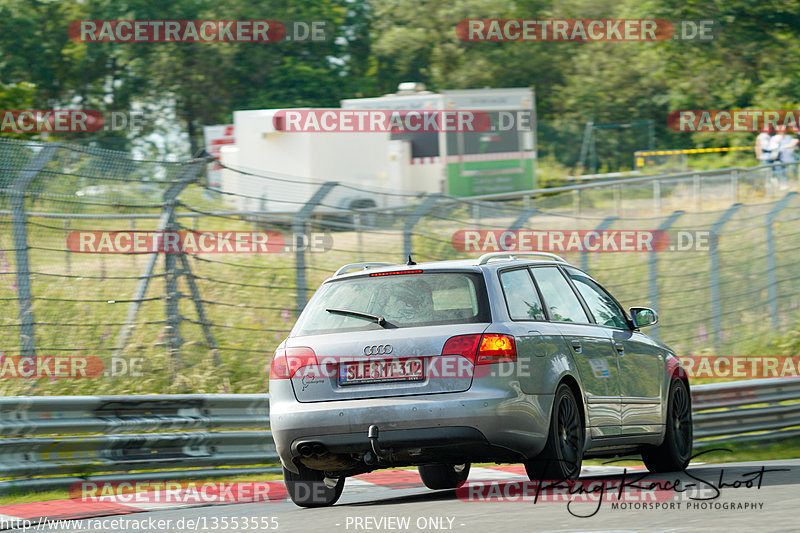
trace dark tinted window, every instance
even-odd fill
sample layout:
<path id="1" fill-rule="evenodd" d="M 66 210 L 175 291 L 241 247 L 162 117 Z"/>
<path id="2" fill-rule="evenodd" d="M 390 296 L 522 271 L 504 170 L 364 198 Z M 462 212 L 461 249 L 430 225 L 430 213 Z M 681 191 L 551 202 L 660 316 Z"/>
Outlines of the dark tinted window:
<path id="1" fill-rule="evenodd" d="M 590 323 L 590 322 L 577 296 L 568 282 L 557 267 L 539 267 L 532 270 L 541 294 L 553 320 L 560 322 Z"/>
<path id="2" fill-rule="evenodd" d="M 477 274 L 454 272 L 450 273 L 425 273 L 369 277 L 369 276 L 336 280 L 323 284 L 311 300 L 292 331 L 293 336 L 376 329 L 382 328 L 378 324 L 367 319 L 330 313 L 326 310 L 330 308 L 361 312 L 384 317 L 389 327 L 406 327 L 464 323 L 491 322 L 483 277 Z"/>
<path id="3" fill-rule="evenodd" d="M 507 305 L 510 317 L 514 320 L 546 320 L 539 297 L 530 275 L 527 269 L 521 269 L 519 270 L 507 271 L 500 274 L 500 279 Z"/>

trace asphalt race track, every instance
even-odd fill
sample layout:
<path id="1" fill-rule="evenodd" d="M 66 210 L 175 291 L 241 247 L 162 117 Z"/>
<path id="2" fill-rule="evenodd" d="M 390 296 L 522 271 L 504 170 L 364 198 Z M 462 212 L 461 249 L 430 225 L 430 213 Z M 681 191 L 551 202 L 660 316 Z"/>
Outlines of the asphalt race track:
<path id="1" fill-rule="evenodd" d="M 581 476 L 584 487 L 617 487 L 623 478 L 627 488 L 621 501 L 607 489 L 605 501 L 589 500 L 586 494 L 542 490 L 539 501 L 533 502 L 534 492 L 522 493 L 524 477 L 513 471 L 478 469 L 469 477 L 469 485 L 457 490 L 432 491 L 414 482 L 389 483 L 380 486 L 349 478 L 337 506 L 318 509 L 301 509 L 286 501 L 165 510 L 77 521 L 68 528 L 62 523 L 36 531 L 157 531 L 162 532 L 275 530 L 285 532 L 419 531 L 498 532 L 616 532 L 717 531 L 726 533 L 744 531 L 799 531 L 800 525 L 797 506 L 800 501 L 800 459 L 714 465 L 696 464 L 683 474 L 648 474 L 641 470 L 630 470 L 623 476 L 621 467 L 586 467 Z M 507 501 L 469 501 L 473 499 L 501 499 Z M 240 523 L 238 528 L 233 527 L 234 518 Z M 110 522 L 116 519 L 136 522 Z M 404 473 L 391 474 L 402 478 Z"/>

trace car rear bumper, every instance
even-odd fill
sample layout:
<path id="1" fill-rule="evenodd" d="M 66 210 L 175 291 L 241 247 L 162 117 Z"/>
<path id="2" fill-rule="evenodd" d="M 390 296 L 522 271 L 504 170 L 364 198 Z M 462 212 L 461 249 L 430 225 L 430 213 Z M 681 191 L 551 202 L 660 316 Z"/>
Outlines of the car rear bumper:
<path id="1" fill-rule="evenodd" d="M 308 467 L 331 470 L 346 470 L 353 465 L 354 458 L 363 456 L 371 447 L 366 433 L 372 424 L 380 429 L 379 445 L 393 451 L 392 460 L 376 467 L 418 464 L 426 462 L 433 455 L 441 458 L 444 450 L 452 456 L 490 460 L 494 456 L 531 457 L 541 452 L 547 437 L 553 395 L 527 395 L 512 387 L 507 390 L 474 388 L 464 392 L 307 403 L 300 403 L 295 400 L 288 382 L 274 381 L 270 385 L 270 420 L 272 433 L 282 464 L 291 470 L 295 469 L 294 462 L 301 459 Z M 297 448 L 304 444 L 320 444 L 325 452 L 304 457 Z"/>

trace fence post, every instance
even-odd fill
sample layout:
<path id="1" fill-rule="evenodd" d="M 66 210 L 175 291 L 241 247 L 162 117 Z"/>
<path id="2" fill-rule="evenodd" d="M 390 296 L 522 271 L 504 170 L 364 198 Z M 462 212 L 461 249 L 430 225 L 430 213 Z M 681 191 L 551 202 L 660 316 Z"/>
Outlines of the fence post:
<path id="1" fill-rule="evenodd" d="M 134 218 L 130 219 L 130 229 L 132 232 L 136 231 L 136 220 L 137 219 Z M 138 254 L 131 254 L 133 266 L 135 269 L 137 264 L 137 259 L 136 259 Z"/>
<path id="2" fill-rule="evenodd" d="M 651 252 L 649 259 L 649 296 L 650 306 L 658 312 L 660 294 L 658 284 L 658 254 L 655 250 Z M 672 213 L 656 230 L 666 232 L 684 212 L 679 210 Z M 647 333 L 657 340 L 660 340 L 658 322 L 649 329 L 651 330 Z"/>
<path id="3" fill-rule="evenodd" d="M 403 260 L 405 261 L 408 256 L 412 254 L 412 231 L 417 222 L 431 210 L 440 197 L 441 193 L 436 193 L 428 196 L 418 205 L 413 213 L 406 218 L 403 229 L 403 239 L 404 245 Z"/>
<path id="4" fill-rule="evenodd" d="M 477 229 L 481 229 L 481 206 L 479 202 L 471 204 L 472 218 L 474 219 L 474 223 Z"/>
<path id="5" fill-rule="evenodd" d="M 616 216 L 611 216 L 604 219 L 593 231 L 599 232 L 607 229 L 619 218 Z M 581 253 L 581 269 L 588 273 L 588 257 L 591 252 L 585 251 Z"/>
<path id="6" fill-rule="evenodd" d="M 661 182 L 658 180 L 653 180 L 653 191 L 654 211 L 656 215 L 660 215 L 662 210 L 661 193 Z"/>
<path id="7" fill-rule="evenodd" d="M 796 192 L 790 192 L 779 201 L 775 205 L 766 216 L 766 221 L 767 273 L 768 301 L 771 323 L 774 329 L 779 326 L 778 313 L 778 286 L 776 271 L 776 257 L 773 228 L 773 224 L 776 217 L 797 194 Z"/>
<path id="8" fill-rule="evenodd" d="M 738 170 L 731 170 L 731 192 L 732 200 L 734 203 L 738 202 Z"/>
<path id="9" fill-rule="evenodd" d="M 537 208 L 529 208 L 524 210 L 514 222 L 509 227 L 507 231 L 511 232 L 515 232 L 520 230 L 526 224 L 528 220 L 531 216 L 540 210 Z"/>
<path id="10" fill-rule="evenodd" d="M 22 357 L 36 357 L 35 349 L 34 318 L 32 307 L 32 298 L 30 280 L 26 215 L 25 206 L 26 192 L 31 183 L 55 154 L 60 147 L 60 143 L 50 143 L 45 145 L 39 153 L 35 155 L 22 171 L 17 176 L 10 191 L 10 201 L 12 209 L 12 218 L 17 277 L 20 328 L 21 352 Z"/>
<path id="11" fill-rule="evenodd" d="M 713 330 L 714 343 L 718 353 L 721 351 L 722 316 L 721 311 L 720 297 L 719 260 L 718 249 L 720 240 L 719 237 L 719 231 L 742 206 L 742 204 L 738 203 L 728 208 L 718 220 L 712 225 L 711 230 L 712 234 L 716 236 L 716 240 L 709 250 L 711 263 L 710 281 Z"/>
<path id="12" fill-rule="evenodd" d="M 180 349 L 183 343 L 180 333 L 180 327 L 182 320 L 179 307 L 181 295 L 178 285 L 178 280 L 183 272 L 178 265 L 177 253 L 169 253 L 165 246 L 164 251 L 165 283 L 165 305 L 167 329 L 166 340 L 171 358 L 180 358 Z M 177 194 L 166 200 L 167 222 L 165 228 L 165 232 L 177 232 L 178 228 L 175 217 L 175 209 L 177 202 Z"/>
<path id="13" fill-rule="evenodd" d="M 358 262 L 363 261 L 363 245 L 362 222 L 362 214 L 355 211 L 353 215 L 354 225 L 354 230 L 356 234 L 357 245 L 356 256 Z"/>
<path id="14" fill-rule="evenodd" d="M 305 264 L 305 241 L 306 224 L 308 219 L 315 208 L 333 188 L 337 186 L 339 182 L 325 182 L 319 187 L 308 201 L 293 217 L 293 235 L 295 251 L 296 273 L 296 311 L 298 316 L 307 302 L 307 293 L 308 291 Z"/>
<path id="15" fill-rule="evenodd" d="M 218 348 L 215 342 L 211 329 L 211 324 L 207 317 L 199 290 L 195 281 L 195 277 L 185 253 L 181 253 L 180 256 L 182 270 L 190 290 L 190 294 L 194 302 L 199 321 L 208 347 L 213 353 L 213 363 L 219 364 Z"/>
<path id="16" fill-rule="evenodd" d="M 71 274 L 71 252 L 68 248 L 65 252 L 65 263 L 67 274 Z M 63 224 L 65 237 L 69 236 L 70 223 L 70 219 L 64 219 Z"/>
<path id="17" fill-rule="evenodd" d="M 700 196 L 701 192 L 701 179 L 699 174 L 693 174 L 693 198 L 696 212 L 701 210 L 701 200 Z"/>
<path id="18" fill-rule="evenodd" d="M 207 162 L 207 159 L 198 159 L 188 162 L 176 180 L 165 191 L 162 198 L 162 204 L 165 208 L 159 220 L 156 232 L 163 232 L 175 225 L 174 211 L 177 204 L 177 198 L 187 185 L 197 180 L 199 175 Z M 129 306 L 125 322 L 120 331 L 114 356 L 118 356 L 125 346 L 134 324 L 154 271 L 159 253 L 155 252 L 148 255 L 148 259 L 134 295 Z M 170 291 L 169 283 L 167 287 L 168 315 L 168 324 L 170 319 Z M 170 334 L 175 333 L 171 329 Z"/>

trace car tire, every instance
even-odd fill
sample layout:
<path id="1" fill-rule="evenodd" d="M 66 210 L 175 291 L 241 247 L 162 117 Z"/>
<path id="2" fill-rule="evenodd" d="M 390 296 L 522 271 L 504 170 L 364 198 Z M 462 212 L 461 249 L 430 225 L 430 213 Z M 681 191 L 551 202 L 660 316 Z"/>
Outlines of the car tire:
<path id="1" fill-rule="evenodd" d="M 524 463 L 527 475 L 531 481 L 546 480 L 559 480 L 576 479 L 580 474 L 585 434 L 583 421 L 579 407 L 571 388 L 562 382 L 555 393 L 548 437 L 544 450 L 536 457 Z"/>
<path id="2" fill-rule="evenodd" d="M 329 487 L 325 482 L 325 476 L 324 472 L 307 468 L 302 465 L 298 465 L 299 473 L 295 474 L 283 467 L 283 475 L 287 491 L 293 503 L 301 507 L 323 507 L 333 505 L 338 500 L 342 493 L 345 481 L 344 475 L 338 479 L 333 487 Z"/>
<path id="3" fill-rule="evenodd" d="M 470 467 L 470 463 L 466 463 L 460 465 L 444 464 L 420 465 L 418 468 L 420 476 L 425 486 L 433 490 L 446 489 L 453 489 L 462 485 L 468 478 Z"/>
<path id="4" fill-rule="evenodd" d="M 693 438 L 693 430 L 690 393 L 685 382 L 679 379 L 672 379 L 668 397 L 667 423 L 664 441 L 660 446 L 648 446 L 643 448 L 641 456 L 649 472 L 673 472 L 685 470 L 691 458 Z"/>

